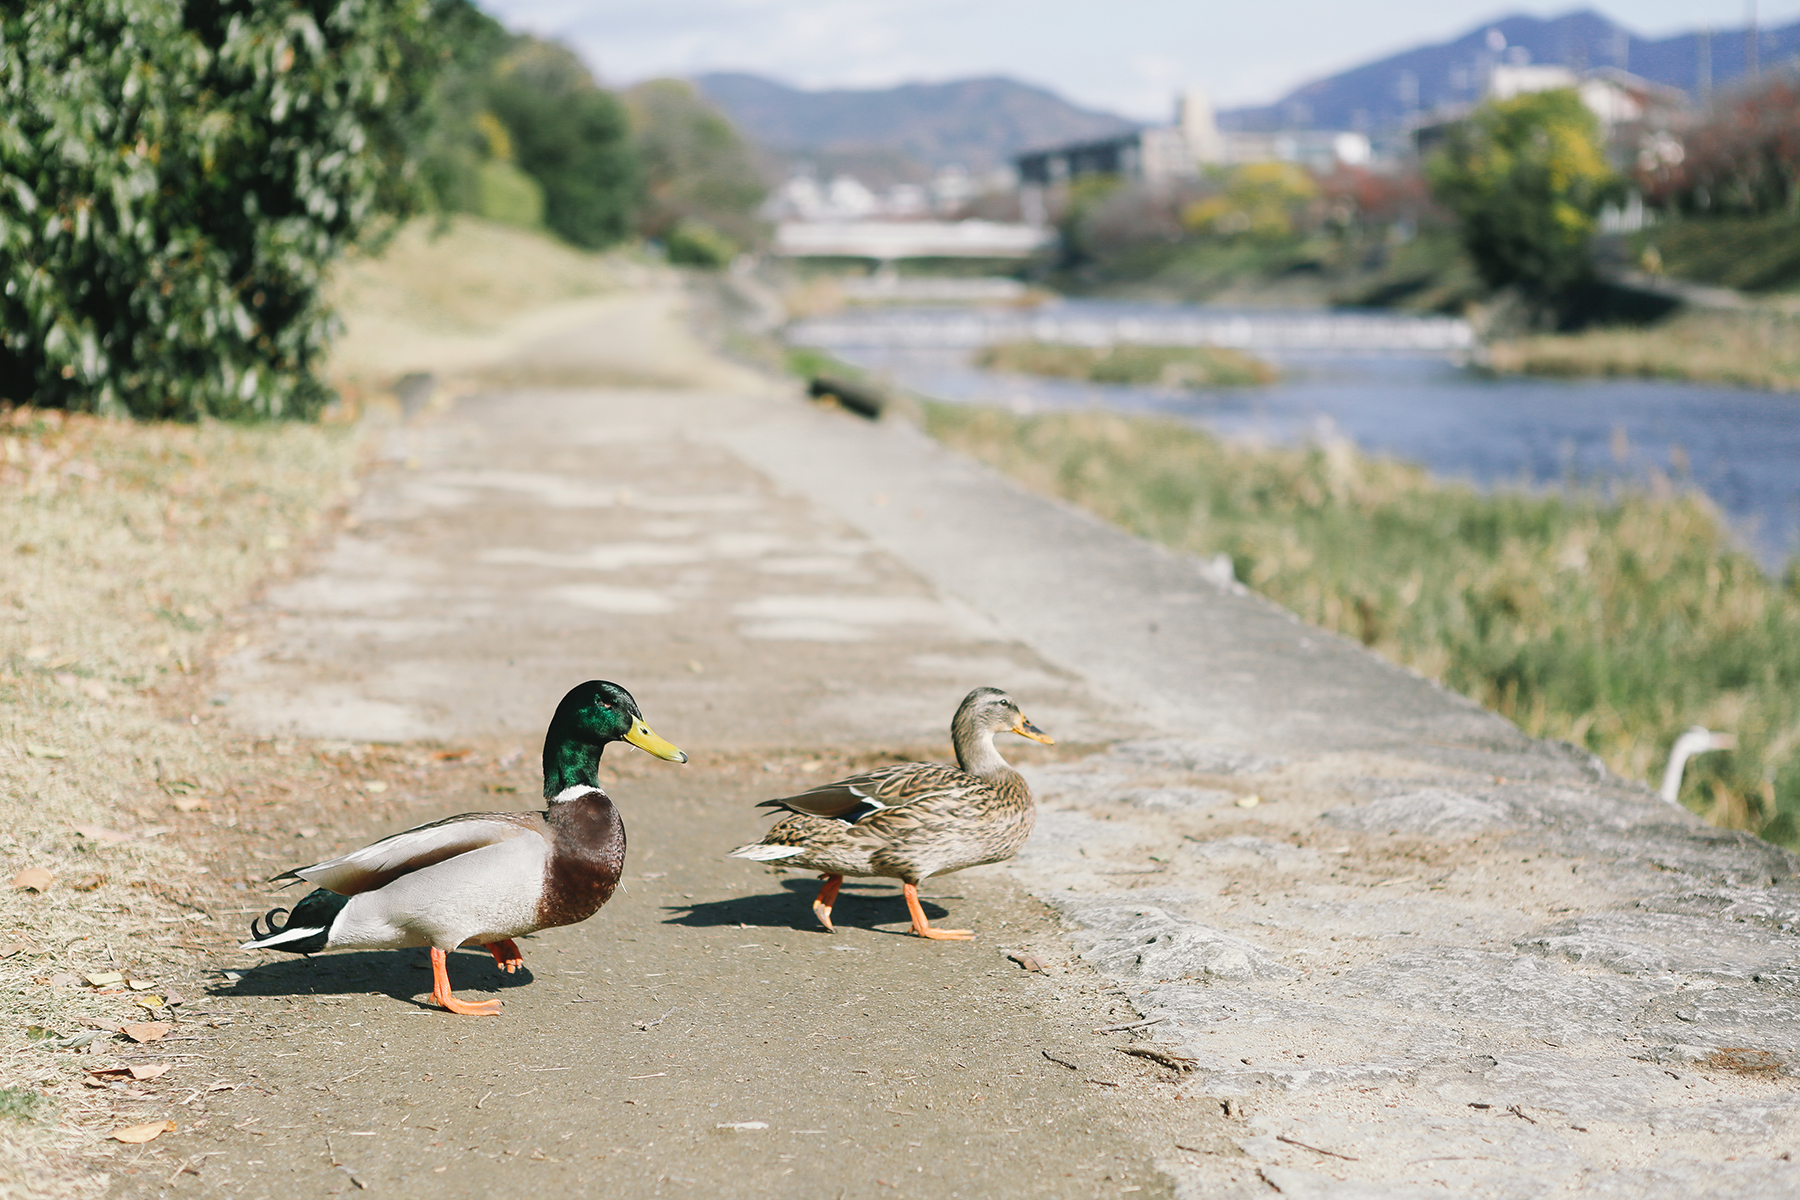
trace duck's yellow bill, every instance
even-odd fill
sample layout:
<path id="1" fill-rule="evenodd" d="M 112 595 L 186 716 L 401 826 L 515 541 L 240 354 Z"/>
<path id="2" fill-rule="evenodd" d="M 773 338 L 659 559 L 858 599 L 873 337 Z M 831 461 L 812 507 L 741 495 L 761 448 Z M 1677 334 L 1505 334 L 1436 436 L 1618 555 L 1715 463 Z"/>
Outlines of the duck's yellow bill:
<path id="1" fill-rule="evenodd" d="M 1052 737 L 1044 733 L 1029 721 L 1022 718 L 1010 731 L 1019 735 L 1044 744 L 1051 745 L 1055 744 Z"/>
<path id="2" fill-rule="evenodd" d="M 682 763 L 688 762 L 688 756 L 682 751 L 650 730 L 642 720 L 635 720 L 631 728 L 624 736 L 624 740 L 661 759 Z"/>

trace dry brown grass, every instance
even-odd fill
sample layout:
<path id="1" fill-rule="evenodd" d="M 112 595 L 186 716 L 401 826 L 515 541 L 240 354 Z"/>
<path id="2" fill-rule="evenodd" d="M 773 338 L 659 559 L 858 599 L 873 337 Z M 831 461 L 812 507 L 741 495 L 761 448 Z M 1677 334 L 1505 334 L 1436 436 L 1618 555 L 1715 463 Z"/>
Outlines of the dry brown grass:
<path id="1" fill-rule="evenodd" d="M 1488 347 L 1489 364 L 1496 372 L 1567 376 L 1609 376 L 1678 379 L 1784 391 L 1800 390 L 1800 316 L 1771 310 L 1689 312 L 1647 329 L 1604 329 L 1569 335 L 1547 335 L 1495 342 Z"/>
<path id="2" fill-rule="evenodd" d="M 1002 343 L 985 348 L 976 357 L 976 364 L 992 370 L 1078 379 L 1098 383 L 1151 385 L 1169 388 L 1197 388 L 1265 385 L 1274 381 L 1278 372 L 1269 364 L 1232 348 L 1205 346 L 1169 346 L 1121 344 L 1098 347 L 1026 341 Z"/>
<path id="3" fill-rule="evenodd" d="M 230 819 L 215 812 L 238 769 L 204 692 L 206 664 L 236 643 L 230 616 L 263 580 L 281 575 L 349 492 L 359 439 L 351 431 L 308 426 L 142 425 L 21 409 L 0 416 L 0 727 L 0 1002 L 0 1100 L 39 1114 L 0 1118 L 0 1195 L 90 1195 L 106 1185 L 82 1160 L 106 1152 L 100 1139 L 141 1096 L 125 1085 L 84 1087 L 87 1071 L 124 1045 L 106 1026 L 153 1017 L 180 1022 L 180 997 L 199 993 L 195 938 L 208 916 L 196 898 L 210 887 L 207 870 L 182 830 Z M 84 976 L 113 970 L 154 987 L 89 986 Z M 48 1037 L 97 1031 L 88 1048 L 50 1049 Z M 41 891 L 9 885 L 27 869 L 44 869 L 52 879 Z"/>

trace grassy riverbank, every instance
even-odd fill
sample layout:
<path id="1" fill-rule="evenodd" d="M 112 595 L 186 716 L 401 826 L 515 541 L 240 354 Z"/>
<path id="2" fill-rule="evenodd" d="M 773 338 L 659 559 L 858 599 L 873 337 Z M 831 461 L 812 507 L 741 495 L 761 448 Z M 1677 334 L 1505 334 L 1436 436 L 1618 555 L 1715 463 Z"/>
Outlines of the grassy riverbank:
<path id="1" fill-rule="evenodd" d="M 1800 391 L 1800 316 L 1772 310 L 1687 311 L 1648 328 L 1600 328 L 1577 334 L 1540 336 L 1493 342 L 1488 348 L 1490 368 L 1498 372 L 1562 376 L 1612 376 L 1678 379 L 1784 391 Z"/>
<path id="2" fill-rule="evenodd" d="M 345 496 L 359 441 L 349 430 L 290 424 L 256 426 L 139 424 L 20 409 L 0 416 L 0 659 L 0 884 L 0 957 L 0 1005 L 11 1017 L 0 1040 L 0 1195 L 89 1195 L 107 1183 L 83 1164 L 104 1161 L 106 1130 L 136 1122 L 132 1089 L 87 1079 L 84 1068 L 112 1066 L 120 1021 L 179 1019 L 165 1006 L 200 994 L 191 929 L 210 881 L 186 845 L 185 825 L 206 821 L 226 782 L 243 770 L 203 690 L 208 660 L 238 645 L 233 614 L 262 580 L 281 574 Z M 116 971 L 153 985 L 135 993 L 85 983 L 87 975 Z M 43 1048 L 52 1036 L 95 1036 L 90 1056 Z"/>
<path id="3" fill-rule="evenodd" d="M 1754 830 L 1785 844 L 1800 844 L 1800 594 L 1771 582 L 1732 542 L 1709 504 L 1692 495 L 1548 495 L 1506 491 L 1489 494 L 1434 480 L 1421 469 L 1361 455 L 1345 444 L 1290 450 L 1229 445 L 1187 425 L 1088 412 L 1019 418 L 998 411 L 934 404 L 924 410 L 928 430 L 948 444 L 987 461 L 1034 489 L 1081 505 L 1133 532 L 1189 553 L 1230 555 L 1240 580 L 1311 621 L 1350 637 L 1509 716 L 1529 732 L 1586 745 L 1620 774 L 1655 784 L 1673 738 L 1693 723 L 1738 734 L 1740 750 L 1696 759 L 1688 774 L 1682 800 L 1717 824 Z"/>
<path id="4" fill-rule="evenodd" d="M 1121 344 L 1097 347 L 1026 341 L 1001 343 L 983 349 L 975 359 L 976 365 L 990 370 L 1075 379 L 1096 383 L 1145 385 L 1178 388 L 1249 386 L 1273 382 L 1277 373 L 1270 365 L 1234 349 L 1208 346 L 1170 346 Z"/>

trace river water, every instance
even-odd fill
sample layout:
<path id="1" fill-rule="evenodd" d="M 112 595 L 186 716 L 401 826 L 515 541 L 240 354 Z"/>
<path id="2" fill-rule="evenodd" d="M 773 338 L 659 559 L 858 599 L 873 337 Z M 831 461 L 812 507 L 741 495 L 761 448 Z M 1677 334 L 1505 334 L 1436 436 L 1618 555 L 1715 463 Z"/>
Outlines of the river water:
<path id="1" fill-rule="evenodd" d="M 1461 366 L 1472 340 L 1461 322 L 1380 314 L 1231 312 L 1197 306 L 1159 306 L 1109 301 L 1067 301 L 1026 312 L 987 309 L 861 310 L 796 324 L 788 335 L 794 343 L 817 346 L 910 390 L 948 401 L 1003 405 L 1017 412 L 1089 407 L 1182 417 L 1224 436 L 1291 444 L 1322 437 L 1344 436 L 1365 450 L 1422 464 L 1441 477 L 1460 478 L 1481 486 L 1693 487 L 1711 499 L 1766 568 L 1777 573 L 1800 548 L 1800 397 L 1732 388 L 1659 381 L 1492 378 Z M 1108 341 L 1233 344 L 1274 362 L 1283 374 L 1267 387 L 1195 390 L 1093 384 L 980 371 L 968 362 L 978 346 L 1016 338 L 1101 344 Z"/>

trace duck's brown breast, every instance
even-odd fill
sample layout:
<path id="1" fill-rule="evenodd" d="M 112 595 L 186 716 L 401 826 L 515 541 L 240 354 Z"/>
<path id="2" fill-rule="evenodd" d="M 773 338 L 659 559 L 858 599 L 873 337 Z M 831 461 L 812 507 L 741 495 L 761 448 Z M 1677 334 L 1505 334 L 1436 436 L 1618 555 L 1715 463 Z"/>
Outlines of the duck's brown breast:
<path id="1" fill-rule="evenodd" d="M 623 823 L 609 797 L 597 789 L 577 798 L 554 804 L 545 817 L 553 836 L 537 916 L 542 929 L 578 923 L 593 915 L 612 896 L 621 875 L 626 846 Z"/>

